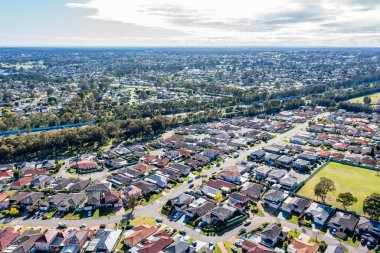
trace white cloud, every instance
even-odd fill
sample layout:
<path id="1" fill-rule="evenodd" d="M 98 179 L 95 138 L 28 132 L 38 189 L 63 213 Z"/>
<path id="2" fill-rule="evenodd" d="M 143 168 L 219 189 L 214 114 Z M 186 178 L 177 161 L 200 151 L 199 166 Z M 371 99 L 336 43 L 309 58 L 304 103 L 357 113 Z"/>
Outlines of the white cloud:
<path id="1" fill-rule="evenodd" d="M 139 26 L 172 30 L 187 34 L 186 36 L 171 37 L 168 41 L 174 44 L 214 44 L 221 45 L 226 44 L 277 45 L 344 45 L 349 46 L 353 43 L 363 46 L 379 46 L 380 30 L 380 8 L 376 1 L 367 1 L 363 3 L 355 0 L 328 0 L 318 1 L 296 0 L 163 0 L 90 0 L 84 4 L 73 1 L 66 5 L 71 8 L 86 8 L 95 10 L 88 18 L 105 21 L 116 21 Z M 139 42 L 139 36 L 132 39 Z M 162 40 L 166 39 L 163 33 Z"/>

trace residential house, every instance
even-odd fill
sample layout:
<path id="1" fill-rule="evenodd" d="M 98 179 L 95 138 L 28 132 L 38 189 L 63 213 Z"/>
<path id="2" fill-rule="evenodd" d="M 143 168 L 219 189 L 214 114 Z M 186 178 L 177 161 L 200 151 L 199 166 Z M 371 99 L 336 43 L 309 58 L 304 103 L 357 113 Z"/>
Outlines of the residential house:
<path id="1" fill-rule="evenodd" d="M 71 193 L 64 199 L 59 203 L 58 207 L 58 211 L 60 212 L 64 212 L 73 211 L 79 207 L 81 203 L 85 200 L 86 196 L 84 193 Z"/>
<path id="2" fill-rule="evenodd" d="M 140 197 L 142 194 L 142 190 L 139 188 L 133 185 L 132 185 L 125 187 L 123 193 L 123 198 L 126 202 L 128 200 L 130 196 Z"/>
<path id="3" fill-rule="evenodd" d="M 290 253 L 317 253 L 319 249 L 319 245 L 317 243 L 313 242 L 308 243 L 295 238 L 290 243 L 287 248 L 287 252 Z"/>
<path id="4" fill-rule="evenodd" d="M 333 208 L 319 203 L 313 202 L 308 208 L 305 212 L 307 216 L 313 219 L 314 224 L 315 224 L 322 227 L 326 222 L 334 210 Z"/>
<path id="5" fill-rule="evenodd" d="M 284 177 L 279 180 L 279 184 L 280 184 L 282 189 L 289 191 L 291 191 L 295 189 L 298 185 L 298 183 L 297 179 L 291 176 L 287 175 L 284 176 Z"/>
<path id="6" fill-rule="evenodd" d="M 138 188 L 142 191 L 142 194 L 151 194 L 157 192 L 158 192 L 158 188 L 156 184 L 153 184 L 143 180 L 139 180 L 141 181 L 134 182 L 132 185 Z"/>
<path id="7" fill-rule="evenodd" d="M 120 237 L 121 237 L 122 231 L 121 229 L 112 230 L 106 229 L 100 229 L 96 234 L 94 238 L 90 241 L 84 252 L 93 253 L 109 253 L 114 252 Z"/>
<path id="8" fill-rule="evenodd" d="M 258 167 L 255 171 L 255 178 L 258 180 L 262 181 L 266 179 L 271 171 L 272 171 L 272 168 L 269 167 L 265 165 L 263 166 Z"/>
<path id="9" fill-rule="evenodd" d="M 91 182 L 90 180 L 82 179 L 74 181 L 71 183 L 66 187 L 69 191 L 74 192 L 80 192 L 85 190 Z"/>
<path id="10" fill-rule="evenodd" d="M 6 253 L 17 253 L 15 252 L 26 253 L 32 251 L 33 251 L 34 246 L 36 241 L 41 235 L 39 230 L 26 230 L 14 240 L 13 241 L 3 252 Z"/>
<path id="11" fill-rule="evenodd" d="M 38 251 L 49 252 L 58 251 L 60 248 L 62 243 L 65 239 L 68 234 L 67 232 L 63 232 L 53 229 L 47 229 L 35 242 L 35 249 Z"/>
<path id="12" fill-rule="evenodd" d="M 126 176 L 130 178 L 134 181 L 141 177 L 144 174 L 139 170 L 137 170 L 132 168 L 126 167 L 128 168 L 123 168 L 119 170 L 118 171 L 119 176 L 121 174 Z"/>
<path id="13" fill-rule="evenodd" d="M 240 192 L 244 195 L 250 198 L 251 201 L 255 202 L 259 201 L 260 198 L 265 189 L 265 186 L 262 185 L 257 183 L 250 183 Z"/>
<path id="14" fill-rule="evenodd" d="M 171 168 L 180 172 L 182 176 L 188 176 L 190 174 L 191 168 L 188 166 L 176 163 L 174 164 L 168 165 L 168 168 Z"/>
<path id="15" fill-rule="evenodd" d="M 131 253 L 155 253 L 162 252 L 163 250 L 174 242 L 170 235 L 165 232 L 159 232 L 151 236 L 147 239 L 147 241 L 140 245 L 138 245 L 131 249 L 130 250 Z"/>
<path id="16" fill-rule="evenodd" d="M 286 171 L 284 170 L 274 169 L 269 172 L 267 177 L 266 180 L 268 183 L 273 184 L 278 184 L 281 179 L 286 176 Z"/>
<path id="17" fill-rule="evenodd" d="M 292 157 L 285 155 L 280 156 L 277 160 L 276 158 L 276 161 L 274 163 L 275 166 L 278 167 L 286 169 L 290 169 L 292 165 L 294 159 Z"/>
<path id="18" fill-rule="evenodd" d="M 242 246 L 242 253 L 275 253 L 275 251 L 263 245 L 257 243 L 249 239 L 244 239 Z"/>
<path id="19" fill-rule="evenodd" d="M 181 193 L 181 194 L 171 200 L 172 205 L 176 211 L 180 211 L 182 212 L 194 201 L 194 197 L 190 195 L 185 193 Z"/>
<path id="20" fill-rule="evenodd" d="M 147 181 L 151 183 L 155 184 L 159 187 L 161 188 L 165 188 L 167 186 L 169 179 L 166 177 L 162 175 L 158 174 L 150 174 L 144 179 Z"/>
<path id="21" fill-rule="evenodd" d="M 298 216 L 299 215 L 303 213 L 307 208 L 310 205 L 311 201 L 307 199 L 302 198 L 295 196 L 294 197 L 290 196 L 284 201 L 284 202 L 281 207 L 281 209 L 284 213 L 285 212 L 290 215 L 294 214 Z"/>
<path id="22" fill-rule="evenodd" d="M 133 228 L 130 230 L 129 230 L 124 234 L 125 236 L 124 241 L 123 239 L 124 244 L 131 248 L 135 246 L 144 240 L 158 231 L 158 228 L 148 226 L 144 224 Z"/>
<path id="23" fill-rule="evenodd" d="M 265 157 L 265 163 L 270 166 L 271 166 L 276 163 L 274 162 L 281 156 L 276 154 L 271 153 L 267 153 Z"/>
<path id="24" fill-rule="evenodd" d="M 111 188 L 111 183 L 107 182 L 94 182 L 89 186 L 87 187 L 86 192 L 98 192 L 103 193 L 109 191 Z"/>
<path id="25" fill-rule="evenodd" d="M 248 207 L 249 201 L 250 199 L 246 196 L 242 194 L 234 192 L 229 195 L 228 198 L 227 204 L 236 208 L 240 210 L 244 210 Z"/>
<path id="26" fill-rule="evenodd" d="M 248 158 L 248 161 L 258 162 L 264 160 L 264 158 L 266 154 L 263 150 L 258 150 L 256 151 L 255 151 L 248 155 L 247 160 Z"/>
<path id="27" fill-rule="evenodd" d="M 29 177 L 25 177 L 21 178 L 17 181 L 13 182 L 10 186 L 10 189 L 13 190 L 20 190 L 29 186 L 31 182 L 35 177 L 33 176 Z"/>
<path id="28" fill-rule="evenodd" d="M 90 210 L 94 210 L 99 208 L 101 204 L 101 193 L 99 192 L 92 192 L 87 194 L 87 200 L 84 206 L 84 210 L 88 211 Z"/>
<path id="29" fill-rule="evenodd" d="M 297 156 L 299 157 L 296 158 L 301 159 L 308 161 L 312 164 L 316 163 L 319 159 L 319 154 L 315 152 L 308 151 L 304 151 L 304 152 Z"/>
<path id="30" fill-rule="evenodd" d="M 104 193 L 104 199 L 106 207 L 110 207 L 109 208 L 113 207 L 118 208 L 118 207 L 122 207 L 123 204 L 118 191 L 112 190 Z"/>
<path id="31" fill-rule="evenodd" d="M 310 161 L 305 160 L 301 159 L 297 159 L 293 164 L 293 168 L 298 171 L 302 172 L 309 171 L 309 170 L 311 166 L 311 165 Z"/>
<path id="32" fill-rule="evenodd" d="M 282 202 L 284 201 L 288 194 L 278 190 L 271 189 L 264 195 L 263 200 L 264 204 L 269 207 L 276 209 L 278 209 Z"/>
<path id="33" fill-rule="evenodd" d="M 46 175 L 39 175 L 30 182 L 30 188 L 37 189 L 44 189 L 49 183 L 50 182 L 54 180 L 55 179 L 51 177 Z"/>
<path id="34" fill-rule="evenodd" d="M 73 253 L 77 253 L 82 251 L 85 244 L 88 241 L 93 237 L 93 231 L 91 230 L 72 230 L 65 239 L 63 243 L 64 246 L 60 252 L 62 253 L 66 253 L 68 252 Z"/>
<path id="35" fill-rule="evenodd" d="M 216 203 L 209 201 L 203 198 L 199 198 L 190 204 L 188 208 L 185 211 L 186 215 L 193 219 L 197 217 L 201 217 L 208 213 L 213 209 L 216 207 Z"/>
<path id="36" fill-rule="evenodd" d="M 32 209 L 34 206 L 39 204 L 39 200 L 40 202 L 44 196 L 45 195 L 41 192 L 30 192 L 26 197 L 21 200 L 20 201 L 20 207 L 25 209 L 28 210 Z"/>
<path id="37" fill-rule="evenodd" d="M 6 227 L 0 231 L 0 252 L 4 252 L 6 249 L 20 234 L 19 232 L 14 229 L 16 228 L 10 227 Z"/>
<path id="38" fill-rule="evenodd" d="M 137 170 L 144 174 L 146 174 L 157 169 L 157 167 L 143 163 L 140 162 L 136 164 L 133 167 L 133 169 Z"/>
<path id="39" fill-rule="evenodd" d="M 270 224 L 264 228 L 261 233 L 261 239 L 260 243 L 268 247 L 273 248 L 278 243 L 285 240 L 287 237 L 287 232 L 283 231 L 281 227 L 276 224 Z"/>
<path id="40" fill-rule="evenodd" d="M 206 222 L 207 224 L 211 224 L 215 222 L 225 222 L 235 214 L 237 210 L 236 208 L 228 206 L 221 206 L 215 208 L 210 212 L 202 217 L 202 221 Z"/>
<path id="41" fill-rule="evenodd" d="M 77 173 L 88 173 L 100 170 L 100 168 L 98 164 L 96 162 L 87 160 L 82 160 L 74 163 L 70 164 L 71 167 L 77 170 Z"/>
<path id="42" fill-rule="evenodd" d="M 341 232 L 347 235 L 352 235 L 355 230 L 356 226 L 359 221 L 359 218 L 350 213 L 346 213 L 339 211 L 338 211 L 334 213 L 334 214 L 330 219 L 327 224 L 328 227 L 331 231 L 336 232 Z"/>
<path id="43" fill-rule="evenodd" d="M 127 160 L 126 160 L 122 158 L 112 158 L 114 159 L 106 160 L 105 164 L 112 169 L 119 169 L 128 165 L 128 164 Z"/>
<path id="44" fill-rule="evenodd" d="M 9 200 L 10 205 L 19 205 L 20 201 L 27 197 L 29 194 L 29 192 L 24 192 L 18 191 L 20 192 L 16 192 Z"/>
<path id="45" fill-rule="evenodd" d="M 131 178 L 124 174 L 114 174 L 116 175 L 111 175 L 107 177 L 107 181 L 109 181 L 113 186 L 117 188 L 128 185 L 134 181 Z"/>
<path id="46" fill-rule="evenodd" d="M 46 211 L 57 210 L 59 205 L 68 195 L 67 193 L 58 193 L 56 194 L 51 196 L 46 200 L 42 203 L 41 203 L 39 207 L 41 211 Z"/>
<path id="47" fill-rule="evenodd" d="M 194 253 L 196 252 L 196 248 L 191 245 L 191 244 L 178 238 L 174 240 L 174 242 L 167 247 L 166 248 L 163 252 L 166 253 Z"/>
<path id="48" fill-rule="evenodd" d="M 224 170 L 217 175 L 217 178 L 219 178 L 226 181 L 237 184 L 240 184 L 241 182 L 241 174 L 237 166 L 235 165 L 233 166 L 231 166 L 224 168 Z"/>
<path id="49" fill-rule="evenodd" d="M 380 221 L 375 220 L 366 218 L 366 217 L 361 216 L 357 225 L 356 230 L 357 234 L 360 234 L 362 238 L 363 238 L 369 241 L 375 241 L 373 242 L 380 240 Z"/>

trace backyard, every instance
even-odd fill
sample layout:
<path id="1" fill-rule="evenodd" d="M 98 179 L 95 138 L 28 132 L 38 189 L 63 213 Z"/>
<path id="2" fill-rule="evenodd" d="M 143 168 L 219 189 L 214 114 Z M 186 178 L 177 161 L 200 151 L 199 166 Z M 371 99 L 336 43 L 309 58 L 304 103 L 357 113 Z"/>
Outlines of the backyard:
<path id="1" fill-rule="evenodd" d="M 300 195 L 310 198 L 317 199 L 314 195 L 314 186 L 319 182 L 321 177 L 325 177 L 334 181 L 336 189 L 334 192 L 328 193 L 326 202 L 336 207 L 342 208 L 341 204 L 335 200 L 340 192 L 351 192 L 359 201 L 347 209 L 363 215 L 362 205 L 365 198 L 373 193 L 380 192 L 380 175 L 377 175 L 376 171 L 353 166 L 345 165 L 333 162 L 329 162 L 302 187 L 298 193 Z"/>

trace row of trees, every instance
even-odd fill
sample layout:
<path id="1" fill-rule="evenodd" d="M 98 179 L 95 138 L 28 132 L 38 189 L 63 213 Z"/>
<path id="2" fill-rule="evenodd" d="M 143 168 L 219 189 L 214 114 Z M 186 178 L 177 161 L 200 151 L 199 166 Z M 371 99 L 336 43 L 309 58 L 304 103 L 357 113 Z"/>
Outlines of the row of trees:
<path id="1" fill-rule="evenodd" d="M 363 205 L 363 209 L 364 213 L 368 214 L 371 218 L 378 219 L 380 218 L 380 194 L 374 193 L 369 196 L 364 200 Z M 325 177 L 322 177 L 319 182 L 315 185 L 314 190 L 314 195 L 319 198 L 324 202 L 326 201 L 327 194 L 336 190 L 334 181 Z M 356 203 L 357 203 L 358 199 L 350 192 L 345 192 L 343 193 L 339 193 L 336 201 L 342 204 L 342 205 L 345 210 L 349 207 Z"/>

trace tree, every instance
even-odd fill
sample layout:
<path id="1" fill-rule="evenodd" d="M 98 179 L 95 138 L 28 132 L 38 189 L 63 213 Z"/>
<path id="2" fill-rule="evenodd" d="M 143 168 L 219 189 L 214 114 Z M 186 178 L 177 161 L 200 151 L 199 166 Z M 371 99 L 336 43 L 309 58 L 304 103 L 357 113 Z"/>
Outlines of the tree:
<path id="1" fill-rule="evenodd" d="M 380 194 L 378 193 L 374 193 L 366 198 L 363 203 L 363 209 L 364 213 L 368 214 L 371 218 L 378 219 L 380 218 Z"/>
<path id="2" fill-rule="evenodd" d="M 317 183 L 314 188 L 314 192 L 315 196 L 320 197 L 324 203 L 328 192 L 336 191 L 335 190 L 335 185 L 333 180 L 323 177 L 319 180 L 321 181 Z"/>
<path id="3" fill-rule="evenodd" d="M 219 201 L 223 198 L 222 194 L 220 193 L 219 193 L 215 195 L 214 200 Z"/>
<path id="4" fill-rule="evenodd" d="M 366 95 L 363 99 L 364 104 L 368 105 L 371 104 L 371 98 L 367 96 Z"/>
<path id="5" fill-rule="evenodd" d="M 348 206 L 351 206 L 358 201 L 356 197 L 354 197 L 350 192 L 346 192 L 344 193 L 340 193 L 338 196 L 337 201 L 341 203 L 342 203 L 343 206 L 345 210 L 346 210 Z"/>
<path id="6" fill-rule="evenodd" d="M 136 196 L 134 195 L 130 195 L 132 196 L 129 196 L 127 204 L 128 208 L 132 209 L 131 210 L 131 213 L 133 213 L 134 209 L 137 205 L 138 204 L 138 200 Z"/>
<path id="7" fill-rule="evenodd" d="M 18 209 L 14 207 L 12 207 L 11 209 L 10 207 L 9 215 L 14 216 L 20 215 L 18 214 L 20 213 Z"/>

